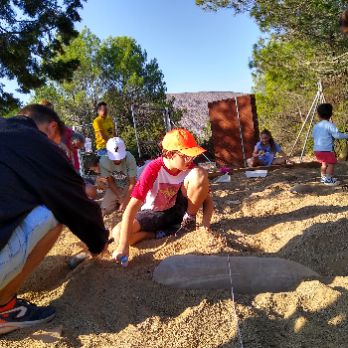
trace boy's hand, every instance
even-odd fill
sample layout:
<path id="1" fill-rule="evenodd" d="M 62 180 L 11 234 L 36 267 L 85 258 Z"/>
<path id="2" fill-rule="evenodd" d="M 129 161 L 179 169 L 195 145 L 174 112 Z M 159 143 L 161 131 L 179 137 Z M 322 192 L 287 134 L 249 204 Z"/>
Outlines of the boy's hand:
<path id="1" fill-rule="evenodd" d="M 101 177 L 97 177 L 96 180 L 96 185 L 98 189 L 106 189 L 108 186 L 107 178 Z"/>
<path id="2" fill-rule="evenodd" d="M 113 252 L 112 257 L 116 262 L 121 264 L 121 266 L 126 267 L 127 267 L 128 264 L 129 248 L 128 246 L 123 248 L 121 247 L 119 247 Z"/>
<path id="3" fill-rule="evenodd" d="M 112 253 L 112 255 L 117 256 L 117 255 L 122 256 L 127 256 L 128 258 L 129 254 L 129 246 L 125 246 L 123 247 L 120 245 L 119 245 L 116 250 Z"/>

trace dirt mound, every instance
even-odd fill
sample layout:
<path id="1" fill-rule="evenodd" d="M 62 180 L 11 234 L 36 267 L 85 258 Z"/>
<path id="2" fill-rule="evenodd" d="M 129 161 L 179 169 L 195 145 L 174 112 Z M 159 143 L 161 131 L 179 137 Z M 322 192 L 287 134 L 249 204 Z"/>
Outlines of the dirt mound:
<path id="1" fill-rule="evenodd" d="M 337 221 L 313 224 L 304 231 L 302 235 L 297 237 L 292 240 L 281 250 L 280 254 L 284 257 L 294 260 L 310 267 L 323 275 L 348 275 L 348 222 L 345 217 Z"/>

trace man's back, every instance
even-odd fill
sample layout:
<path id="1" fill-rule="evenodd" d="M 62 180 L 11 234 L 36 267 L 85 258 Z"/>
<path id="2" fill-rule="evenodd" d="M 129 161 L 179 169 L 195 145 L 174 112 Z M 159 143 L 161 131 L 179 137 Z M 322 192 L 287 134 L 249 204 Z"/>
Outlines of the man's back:
<path id="1" fill-rule="evenodd" d="M 68 226 L 89 248 L 93 252 L 100 252 L 104 245 L 107 238 L 107 232 L 104 228 L 99 207 L 96 203 L 88 199 L 85 194 L 83 181 L 76 173 L 63 152 L 41 132 L 37 128 L 33 120 L 26 117 L 16 117 L 9 119 L 0 119 L 0 242 L 0 250 L 5 246 L 13 231 L 33 208 L 39 205 L 44 205 L 51 210 L 59 222 Z"/>

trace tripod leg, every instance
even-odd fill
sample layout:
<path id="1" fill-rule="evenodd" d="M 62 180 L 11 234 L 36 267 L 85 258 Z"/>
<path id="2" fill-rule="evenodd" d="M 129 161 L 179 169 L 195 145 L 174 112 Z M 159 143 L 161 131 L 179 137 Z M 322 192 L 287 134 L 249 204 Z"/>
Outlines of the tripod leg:
<path id="1" fill-rule="evenodd" d="M 312 124 L 315 116 L 315 112 L 319 103 L 321 98 L 320 92 L 319 90 L 316 96 L 315 101 L 314 108 L 313 106 L 312 111 L 311 109 L 312 115 L 310 119 L 310 123 L 308 128 L 305 140 L 302 150 L 300 158 L 300 162 L 302 162 L 303 157 L 308 139 L 310 131 L 311 131 Z"/>
<path id="2" fill-rule="evenodd" d="M 289 156 L 291 156 L 292 155 L 295 148 L 298 142 L 304 128 L 313 110 L 313 109 L 317 103 L 317 99 L 319 98 L 319 94 L 320 92 L 318 91 L 307 114 L 305 119 L 299 132 L 296 139 L 294 144 L 290 152 Z"/>

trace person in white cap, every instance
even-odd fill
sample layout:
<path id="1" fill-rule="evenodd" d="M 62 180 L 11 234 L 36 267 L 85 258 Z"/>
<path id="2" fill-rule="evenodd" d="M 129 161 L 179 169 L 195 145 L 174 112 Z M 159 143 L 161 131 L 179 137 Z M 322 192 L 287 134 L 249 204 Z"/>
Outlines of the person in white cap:
<path id="1" fill-rule="evenodd" d="M 130 195 L 136 182 L 136 176 L 137 170 L 136 161 L 134 157 L 126 148 L 124 141 L 119 137 L 115 137 L 108 140 L 106 146 L 107 152 L 107 156 L 101 156 L 99 163 L 101 177 L 106 178 L 108 186 L 101 204 L 101 208 L 104 215 L 110 214 L 118 208 L 118 212 L 123 212 L 130 198 Z"/>

